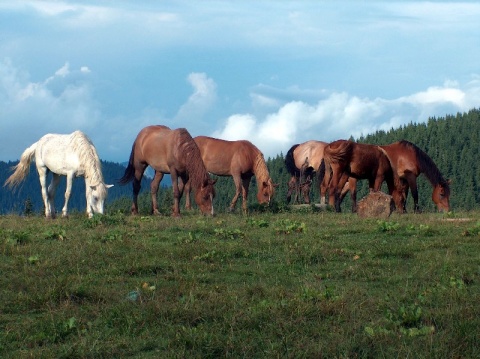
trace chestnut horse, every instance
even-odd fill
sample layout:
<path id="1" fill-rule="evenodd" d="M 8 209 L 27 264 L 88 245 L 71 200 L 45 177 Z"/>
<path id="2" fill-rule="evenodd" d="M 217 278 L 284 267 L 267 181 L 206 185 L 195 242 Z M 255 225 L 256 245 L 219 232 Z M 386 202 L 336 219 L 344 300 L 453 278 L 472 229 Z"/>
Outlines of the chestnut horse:
<path id="1" fill-rule="evenodd" d="M 208 172 L 218 176 L 232 176 L 235 184 L 236 192 L 229 207 L 230 212 L 234 210 L 237 201 L 241 192 L 242 196 L 242 209 L 245 214 L 247 211 L 247 200 L 249 187 L 252 176 L 256 177 L 257 184 L 258 188 L 257 199 L 260 204 L 269 204 L 274 195 L 275 189 L 278 185 L 273 183 L 262 153 L 257 147 L 247 140 L 229 141 L 203 136 L 197 136 L 194 139 L 200 150 L 203 161 Z M 189 192 L 189 184 L 187 184 L 185 189 L 186 193 L 186 208 L 190 209 Z"/>
<path id="2" fill-rule="evenodd" d="M 159 214 L 156 195 L 164 174 L 171 174 L 174 199 L 173 216 L 180 216 L 179 204 L 183 191 L 183 184 L 190 180 L 195 192 L 195 200 L 202 213 L 214 215 L 213 200 L 215 194 L 214 185 L 216 181 L 210 178 L 202 161 L 199 149 L 187 130 L 183 128 L 172 130 L 166 126 L 156 125 L 142 128 L 133 144 L 129 162 L 123 177 L 119 180 L 120 184 L 126 184 L 133 180 L 133 203 L 131 208 L 132 214 L 138 214 L 138 205 L 137 200 L 141 185 L 141 180 L 147 166 L 151 166 L 156 172 L 151 184 L 152 210 L 153 214 Z M 182 183 L 179 188 L 178 178 L 182 179 Z"/>
<path id="3" fill-rule="evenodd" d="M 389 145 L 378 146 L 388 157 L 394 170 L 400 179 L 401 184 L 403 188 L 405 203 L 409 187 L 411 191 L 414 201 L 414 212 L 419 212 L 418 199 L 417 177 L 423 172 L 433 187 L 432 199 L 439 211 L 449 211 L 450 207 L 449 203 L 450 189 L 449 185 L 450 181 L 444 178 L 433 161 L 427 154 L 414 144 L 406 140 L 402 140 Z M 400 210 L 405 211 L 405 206 Z"/>
<path id="4" fill-rule="evenodd" d="M 356 212 L 356 180 L 361 179 L 368 179 L 370 191 L 379 191 L 384 180 L 386 181 L 389 191 L 392 194 L 397 208 L 404 205 L 400 202 L 401 198 L 395 186 L 395 177 L 391 167 L 390 162 L 386 155 L 376 145 L 362 144 L 347 140 L 337 140 L 326 146 L 324 150 L 324 160 L 320 166 L 319 175 L 319 180 L 323 180 L 324 176 L 330 172 L 332 173 L 332 178 L 329 185 L 329 204 L 335 207 L 336 212 L 340 212 L 340 208 L 341 200 L 340 196 L 341 190 L 350 176 L 353 179 L 350 188 L 352 203 L 352 212 Z"/>
<path id="5" fill-rule="evenodd" d="M 306 204 L 310 204 L 310 190 L 314 177 L 315 172 L 319 169 L 321 163 L 324 155 L 324 149 L 329 143 L 314 140 L 310 140 L 300 144 L 296 144 L 291 147 L 287 153 L 285 159 L 285 165 L 291 177 L 288 183 L 287 203 L 290 203 L 292 193 L 295 193 L 294 200 L 294 204 L 297 200 L 299 193 L 303 196 L 303 199 Z M 330 176 L 326 176 L 324 180 L 319 183 L 320 203 L 325 205 L 325 199 Z M 349 185 L 347 181 L 341 193 L 341 199 L 345 196 L 349 189 Z"/>

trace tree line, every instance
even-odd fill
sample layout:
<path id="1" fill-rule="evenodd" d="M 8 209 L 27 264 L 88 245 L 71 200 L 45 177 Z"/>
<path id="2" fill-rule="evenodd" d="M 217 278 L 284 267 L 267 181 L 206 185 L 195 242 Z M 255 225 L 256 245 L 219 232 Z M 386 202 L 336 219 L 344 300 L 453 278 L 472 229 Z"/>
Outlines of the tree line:
<path id="1" fill-rule="evenodd" d="M 480 194 L 478 186 L 480 182 L 479 150 L 480 130 L 480 110 L 473 109 L 466 113 L 460 113 L 437 118 L 429 118 L 426 123 L 412 123 L 387 131 L 380 131 L 352 140 L 363 143 L 378 144 L 389 144 L 403 139 L 414 143 L 431 157 L 445 178 L 451 179 L 451 209 L 456 210 L 471 210 L 480 208 Z M 10 213 L 41 212 L 43 208 L 38 177 L 34 164 L 28 177 L 18 190 L 13 192 L 4 187 L 0 187 L 0 214 Z M 119 186 L 116 182 L 123 174 L 125 166 L 117 163 L 102 161 L 102 170 L 106 183 L 112 183 L 116 186 L 110 189 L 106 204 L 106 211 L 129 213 L 132 194 L 131 185 Z M 266 159 L 270 174 L 275 183 L 279 184 L 274 199 L 274 206 L 281 207 L 285 206 L 287 186 L 290 176 L 285 167 L 283 151 L 275 157 Z M 215 211 L 220 212 L 226 211 L 235 193 L 234 183 L 231 177 L 219 177 L 215 186 L 217 195 L 214 201 Z M 418 182 L 420 207 L 425 211 L 434 211 L 434 206 L 431 200 L 432 187 L 424 176 L 420 175 Z M 83 179 L 77 179 L 72 190 L 69 206 L 72 210 L 85 211 L 85 185 Z M 168 180 L 160 190 L 158 195 L 160 208 L 166 214 L 170 214 L 173 197 Z M 150 203 L 149 178 L 142 181 L 142 191 L 139 198 L 140 211 L 146 214 L 150 212 Z M 10 168 L 18 162 L 0 162 L 0 183 L 4 183 L 10 173 Z M 248 201 L 250 208 L 256 208 L 256 200 L 257 186 L 255 176 L 251 182 Z M 60 209 L 63 204 L 63 196 L 66 181 L 62 181 L 57 191 L 56 207 Z M 367 181 L 359 181 L 358 199 L 367 193 Z M 313 185 L 313 200 L 319 202 L 318 182 Z M 413 201 L 410 194 L 407 203 L 407 211 L 412 212 Z M 344 212 L 350 209 L 348 194 L 343 204 Z M 237 203 L 237 212 L 241 212 L 241 198 Z M 285 154 L 290 148 L 284 148 Z M 321 137 L 312 139 L 323 140 Z"/>

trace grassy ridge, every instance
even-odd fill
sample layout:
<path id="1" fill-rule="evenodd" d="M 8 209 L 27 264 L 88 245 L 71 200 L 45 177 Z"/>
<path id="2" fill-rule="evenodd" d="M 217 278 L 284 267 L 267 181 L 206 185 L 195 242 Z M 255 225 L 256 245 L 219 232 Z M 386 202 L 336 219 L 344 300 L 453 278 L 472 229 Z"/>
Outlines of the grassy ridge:
<path id="1" fill-rule="evenodd" d="M 226 214 L 210 218 L 187 212 L 178 220 L 167 217 L 109 215 L 88 220 L 81 215 L 49 222 L 41 217 L 0 216 L 0 270 L 1 274 L 0 353 L 1 358 L 84 357 L 183 357 L 202 358 L 225 357 L 358 357 L 479 358 L 480 300 L 480 223 L 476 212 L 457 214 L 451 219 L 438 214 L 392 215 L 388 221 L 363 220 L 354 215 L 307 211 L 301 212 L 253 214 L 249 216 Z"/>

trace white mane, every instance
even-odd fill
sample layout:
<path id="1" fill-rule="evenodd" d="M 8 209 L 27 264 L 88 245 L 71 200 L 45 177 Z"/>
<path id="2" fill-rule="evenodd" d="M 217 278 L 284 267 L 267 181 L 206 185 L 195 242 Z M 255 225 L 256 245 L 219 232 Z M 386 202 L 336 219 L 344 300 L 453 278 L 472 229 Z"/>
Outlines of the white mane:
<path id="1" fill-rule="evenodd" d="M 85 178 L 88 179 L 88 182 L 93 185 L 103 182 L 103 178 L 101 170 L 101 163 L 95 148 L 91 141 L 83 132 L 79 131 L 75 131 L 70 135 L 71 148 L 79 157 L 82 168 L 85 172 Z"/>

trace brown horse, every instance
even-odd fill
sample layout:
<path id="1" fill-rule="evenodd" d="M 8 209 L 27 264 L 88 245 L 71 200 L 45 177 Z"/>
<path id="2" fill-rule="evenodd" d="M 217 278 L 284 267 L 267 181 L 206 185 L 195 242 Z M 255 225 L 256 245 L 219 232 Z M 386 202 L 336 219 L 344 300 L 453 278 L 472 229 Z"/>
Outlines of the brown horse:
<path id="1" fill-rule="evenodd" d="M 190 180 L 195 192 L 195 200 L 202 213 L 214 215 L 213 200 L 215 194 L 214 185 L 216 181 L 210 178 L 202 161 L 199 149 L 186 129 L 182 128 L 173 130 L 165 126 L 158 125 L 142 128 L 133 144 L 128 166 L 123 177 L 119 180 L 120 184 L 125 184 L 133 180 L 133 203 L 131 208 L 132 214 L 138 214 L 138 205 L 137 200 L 141 185 L 141 180 L 147 166 L 151 166 L 156 172 L 151 184 L 152 213 L 159 214 L 156 196 L 161 181 L 164 175 L 169 173 L 172 179 L 174 199 L 173 216 L 180 216 L 179 201 L 183 192 L 183 184 Z M 182 185 L 178 185 L 178 178 L 182 179 Z"/>
<path id="2" fill-rule="evenodd" d="M 340 213 L 340 207 L 341 201 L 340 194 L 341 190 L 349 178 L 352 177 L 350 188 L 352 203 L 352 212 L 356 212 L 356 180 L 361 179 L 368 179 L 370 191 L 379 191 L 384 180 L 386 181 L 389 191 L 392 195 L 397 206 L 403 205 L 400 201 L 401 198 L 396 190 L 395 177 L 391 167 L 390 162 L 386 155 L 375 145 L 362 144 L 346 140 L 337 140 L 326 146 L 324 150 L 324 159 L 319 171 L 319 180 L 323 180 L 324 176 L 330 172 L 332 173 L 332 178 L 329 185 L 329 204 L 335 207 L 336 211 Z"/>
<path id="3" fill-rule="evenodd" d="M 311 140 L 300 144 L 296 144 L 291 147 L 287 153 L 285 159 L 285 165 L 291 177 L 288 183 L 287 203 L 289 203 L 294 192 L 294 203 L 297 202 L 299 192 L 303 197 L 305 204 L 310 204 L 310 193 L 311 185 L 313 181 L 315 173 L 319 168 L 324 156 L 324 149 L 329 143 L 313 140 Z M 330 176 L 327 175 L 324 180 L 319 183 L 320 203 L 324 205 Z M 349 190 L 348 181 L 342 190 L 341 197 L 343 198 Z"/>
<path id="4" fill-rule="evenodd" d="M 394 170 L 400 179 L 403 189 L 405 202 L 410 187 L 414 202 L 414 212 L 419 212 L 418 200 L 417 177 L 423 172 L 433 187 L 432 199 L 439 211 L 449 211 L 450 207 L 449 203 L 450 189 L 449 185 L 450 181 L 444 178 L 431 158 L 423 151 L 414 144 L 407 141 L 403 140 L 389 145 L 378 146 L 388 157 Z M 402 211 L 405 211 L 405 206 L 403 206 Z"/>
<path id="5" fill-rule="evenodd" d="M 262 153 L 259 149 L 250 142 L 245 140 L 229 141 L 203 136 L 193 138 L 200 150 L 203 161 L 208 172 L 218 176 L 232 176 L 236 187 L 236 193 L 231 202 L 228 210 L 233 211 L 241 192 L 243 213 L 247 213 L 247 199 L 249 187 L 252 176 L 256 177 L 257 184 L 258 188 L 257 199 L 260 204 L 269 204 L 274 195 L 275 189 L 278 185 L 273 183 L 271 178 Z M 189 192 L 189 184 L 187 184 L 185 189 L 186 193 L 186 208 L 190 209 Z"/>

